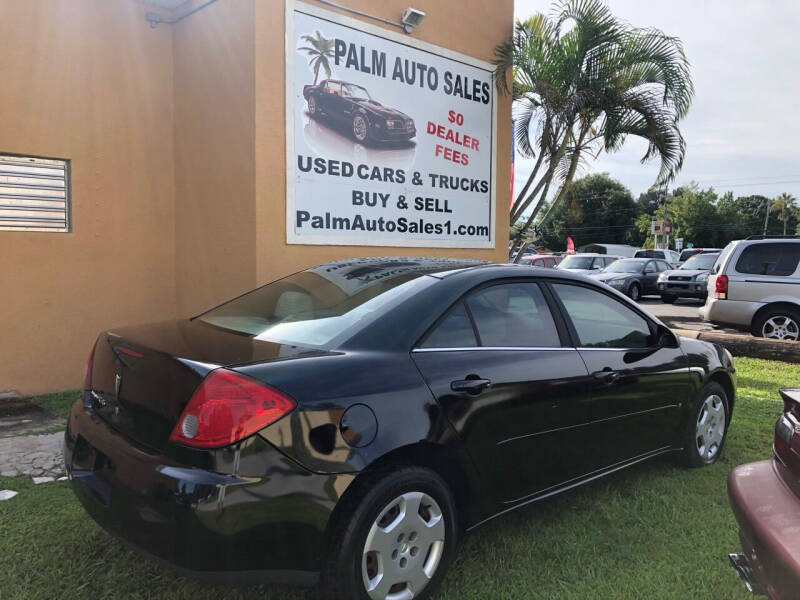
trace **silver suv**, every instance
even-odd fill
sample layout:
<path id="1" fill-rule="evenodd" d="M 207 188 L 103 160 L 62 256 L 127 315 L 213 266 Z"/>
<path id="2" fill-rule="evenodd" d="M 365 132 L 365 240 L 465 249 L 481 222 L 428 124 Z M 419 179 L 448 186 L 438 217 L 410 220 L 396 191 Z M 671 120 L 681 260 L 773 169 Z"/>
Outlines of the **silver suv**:
<path id="1" fill-rule="evenodd" d="M 794 340 L 800 339 L 800 237 L 752 236 L 748 239 L 731 242 L 724 248 L 708 276 L 706 304 L 700 310 L 701 317 L 707 321 L 749 329 L 754 336 Z"/>

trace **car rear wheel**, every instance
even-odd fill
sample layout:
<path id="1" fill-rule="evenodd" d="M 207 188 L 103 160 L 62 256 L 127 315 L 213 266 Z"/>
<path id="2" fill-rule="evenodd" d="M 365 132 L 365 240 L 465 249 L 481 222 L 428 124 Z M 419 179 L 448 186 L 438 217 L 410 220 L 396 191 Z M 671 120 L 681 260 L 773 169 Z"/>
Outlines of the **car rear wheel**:
<path id="1" fill-rule="evenodd" d="M 796 311 L 789 308 L 778 308 L 765 311 L 754 320 L 751 333 L 755 336 L 760 337 L 784 340 L 790 340 L 797 341 L 800 337 L 800 314 Z"/>
<path id="2" fill-rule="evenodd" d="M 716 382 L 710 382 L 702 389 L 695 402 L 685 429 L 681 462 L 687 467 L 699 467 L 713 464 L 718 459 L 725 442 L 729 420 L 729 402 L 723 386 Z"/>
<path id="3" fill-rule="evenodd" d="M 677 297 L 673 295 L 661 295 L 661 299 L 663 303 L 671 304 L 675 302 L 677 299 Z"/>
<path id="4" fill-rule="evenodd" d="M 328 561 L 320 582 L 322 596 L 329 599 L 392 600 L 429 598 L 440 582 L 455 551 L 458 533 L 454 498 L 444 481 L 433 471 L 416 467 L 405 467 L 366 477 L 349 498 L 345 499 L 332 536 Z"/>
<path id="5" fill-rule="evenodd" d="M 354 137 L 360 142 L 362 142 L 366 140 L 368 136 L 368 128 L 366 118 L 362 115 L 356 115 L 353 119 L 352 128 Z"/>
<path id="6" fill-rule="evenodd" d="M 628 290 L 628 296 L 633 300 L 637 302 L 641 299 L 641 289 L 638 283 L 632 283 Z"/>

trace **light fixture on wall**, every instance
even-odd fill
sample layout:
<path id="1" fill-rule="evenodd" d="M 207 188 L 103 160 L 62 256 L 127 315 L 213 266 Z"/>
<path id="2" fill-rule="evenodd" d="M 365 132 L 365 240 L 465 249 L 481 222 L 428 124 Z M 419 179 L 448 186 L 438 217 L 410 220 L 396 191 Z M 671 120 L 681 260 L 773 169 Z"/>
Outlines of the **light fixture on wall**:
<path id="1" fill-rule="evenodd" d="M 409 7 L 404 10 L 401 19 L 401 23 L 403 24 L 403 28 L 405 32 L 410 34 L 414 29 L 419 26 L 422 21 L 425 17 L 426 13 L 417 9 Z"/>
<path id="2" fill-rule="evenodd" d="M 336 2 L 329 0 L 317 0 L 318 2 L 338 9 L 344 11 L 401 28 L 406 33 L 410 34 L 422 21 L 426 15 L 426 13 L 417 9 L 409 7 L 404 10 L 401 17 L 401 21 L 397 22 L 361 11 L 344 6 Z"/>

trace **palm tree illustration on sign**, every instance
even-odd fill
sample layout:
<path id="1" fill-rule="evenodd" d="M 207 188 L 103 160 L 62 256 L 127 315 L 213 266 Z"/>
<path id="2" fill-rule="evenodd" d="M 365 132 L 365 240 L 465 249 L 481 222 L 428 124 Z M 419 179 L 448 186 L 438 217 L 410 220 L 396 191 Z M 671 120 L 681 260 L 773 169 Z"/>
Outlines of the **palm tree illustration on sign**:
<path id="1" fill-rule="evenodd" d="M 333 56 L 333 49 L 335 40 L 323 37 L 318 29 L 314 35 L 306 34 L 301 36 L 301 39 L 309 45 L 299 47 L 298 50 L 306 52 L 310 56 L 309 67 L 313 70 L 314 76 L 314 81 L 313 86 L 317 84 L 320 67 L 324 70 L 327 78 L 331 78 L 331 69 L 329 61 Z"/>

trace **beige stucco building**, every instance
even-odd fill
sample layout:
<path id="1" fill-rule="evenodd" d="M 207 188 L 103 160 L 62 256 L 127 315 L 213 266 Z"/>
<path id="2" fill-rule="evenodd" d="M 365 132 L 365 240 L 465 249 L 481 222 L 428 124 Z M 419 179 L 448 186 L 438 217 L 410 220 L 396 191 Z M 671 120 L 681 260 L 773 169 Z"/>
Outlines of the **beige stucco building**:
<path id="1" fill-rule="evenodd" d="M 125 0 L 5 0 L 0 3 L 0 155 L 68 160 L 68 226 L 66 231 L 0 230 L 0 391 L 12 390 L 25 395 L 79 387 L 88 351 L 98 332 L 112 326 L 190 315 L 283 274 L 334 259 L 370 255 L 422 255 L 470 257 L 500 261 L 505 259 L 508 224 L 510 99 L 497 94 L 494 249 L 289 245 L 286 240 L 285 0 L 231 0 L 172 2 Z M 511 34 L 513 0 L 339 0 L 349 7 L 395 20 L 410 3 L 427 15 L 410 37 L 490 62 L 495 46 Z M 149 25 L 145 13 L 154 12 L 171 21 L 198 7 L 197 11 L 173 24 Z"/>

